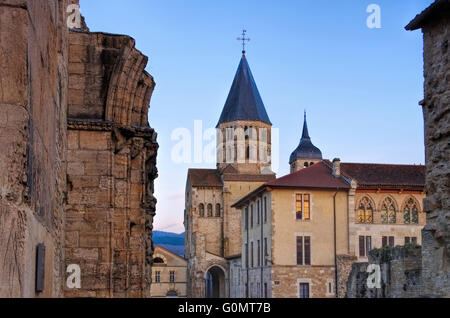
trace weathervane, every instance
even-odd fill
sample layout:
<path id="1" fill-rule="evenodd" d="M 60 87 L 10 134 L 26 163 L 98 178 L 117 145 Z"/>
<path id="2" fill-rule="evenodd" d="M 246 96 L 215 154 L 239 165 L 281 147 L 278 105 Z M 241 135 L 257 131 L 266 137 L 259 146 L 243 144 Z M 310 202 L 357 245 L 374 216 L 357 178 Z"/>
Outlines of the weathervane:
<path id="1" fill-rule="evenodd" d="M 240 37 L 237 38 L 238 41 L 242 41 L 243 50 L 242 53 L 244 54 L 246 53 L 245 48 L 246 42 L 249 42 L 250 40 L 250 38 L 246 37 L 246 34 L 247 30 L 243 29 L 242 38 Z"/>

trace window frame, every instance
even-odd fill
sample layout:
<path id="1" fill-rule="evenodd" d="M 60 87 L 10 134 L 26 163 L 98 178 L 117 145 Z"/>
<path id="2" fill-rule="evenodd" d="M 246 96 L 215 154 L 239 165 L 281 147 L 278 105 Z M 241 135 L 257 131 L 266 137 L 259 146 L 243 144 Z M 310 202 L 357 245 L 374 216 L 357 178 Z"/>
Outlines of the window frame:
<path id="1" fill-rule="evenodd" d="M 294 205 L 295 209 L 295 217 L 296 221 L 302 221 L 307 222 L 312 220 L 312 197 L 311 193 L 295 193 L 295 201 Z"/>

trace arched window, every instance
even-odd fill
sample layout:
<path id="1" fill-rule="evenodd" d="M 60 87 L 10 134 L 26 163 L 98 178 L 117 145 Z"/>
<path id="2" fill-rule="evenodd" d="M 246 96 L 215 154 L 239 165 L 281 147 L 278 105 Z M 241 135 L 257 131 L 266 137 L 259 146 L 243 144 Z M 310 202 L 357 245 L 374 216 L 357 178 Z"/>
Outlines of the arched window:
<path id="1" fill-rule="evenodd" d="M 311 161 L 310 166 L 313 166 L 315 164 L 312 162 Z"/>
<path id="2" fill-rule="evenodd" d="M 360 201 L 360 206 L 359 204 L 357 215 L 358 213 L 358 223 L 365 223 L 369 224 L 373 223 L 373 207 L 369 198 L 365 197 Z"/>
<path id="3" fill-rule="evenodd" d="M 162 258 L 158 257 L 157 256 L 154 260 L 154 264 L 164 264 L 164 260 Z"/>
<path id="4" fill-rule="evenodd" d="M 220 204 L 216 204 L 216 212 L 215 210 L 216 214 L 216 217 L 221 217 L 221 206 Z"/>
<path id="5" fill-rule="evenodd" d="M 394 203 L 392 199 L 388 197 L 384 200 L 384 201 L 381 208 L 381 219 L 382 223 L 387 224 L 395 224 L 396 222 L 396 211 Z"/>
<path id="6" fill-rule="evenodd" d="M 209 217 L 213 217 L 213 208 L 212 204 L 208 204 L 207 209 L 207 216 Z"/>
<path id="7" fill-rule="evenodd" d="M 410 198 L 407 202 L 407 203 L 404 209 L 404 223 L 407 224 L 418 224 L 419 222 L 419 210 L 417 206 L 416 201 L 412 198 Z"/>
<path id="8" fill-rule="evenodd" d="M 205 217 L 205 208 L 203 203 L 199 205 L 199 213 L 200 217 Z"/>
<path id="9" fill-rule="evenodd" d="M 307 162 L 304 163 L 304 168 L 308 168 L 309 167 L 309 163 Z"/>

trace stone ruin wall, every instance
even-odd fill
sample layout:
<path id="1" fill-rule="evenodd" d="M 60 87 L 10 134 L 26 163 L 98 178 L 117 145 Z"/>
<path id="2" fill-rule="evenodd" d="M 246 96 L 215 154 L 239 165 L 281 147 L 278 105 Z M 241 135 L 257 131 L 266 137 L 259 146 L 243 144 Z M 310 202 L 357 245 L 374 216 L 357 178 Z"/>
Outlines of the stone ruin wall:
<path id="1" fill-rule="evenodd" d="M 156 200 L 153 196 L 153 180 L 157 177 L 156 162 L 157 144 L 155 131 L 149 127 L 147 117 L 149 103 L 155 84 L 152 77 L 144 71 L 148 59 L 135 48 L 134 40 L 126 36 L 73 31 L 70 35 L 69 82 L 69 98 L 68 165 L 67 169 L 68 183 L 66 238 L 66 265 L 77 264 L 82 267 L 83 283 L 80 290 L 66 290 L 66 297 L 149 297 L 151 277 L 150 267 L 152 260 L 153 247 L 151 239 L 153 218 L 155 214 Z"/>
<path id="2" fill-rule="evenodd" d="M 144 70 L 148 59 L 134 48 L 134 40 L 128 37 L 90 33 L 85 25 L 78 31 L 69 31 L 66 24 L 68 4 L 78 4 L 78 0 L 0 0 L 0 172 L 0 297 L 144 297 L 148 295 L 153 248 L 151 233 L 156 200 L 153 196 L 153 180 L 157 177 L 156 162 L 157 145 L 155 131 L 148 126 L 147 111 L 154 85 L 153 79 Z M 35 292 L 36 246 L 40 243 L 45 245 L 45 287 L 42 293 Z M 82 290 L 65 290 L 66 265 L 78 263 L 82 268 Z"/>
<path id="3" fill-rule="evenodd" d="M 422 248 L 398 247 L 391 251 L 383 251 L 379 256 L 373 255 L 369 261 L 378 264 L 382 264 L 382 276 L 384 284 L 381 290 L 368 290 L 365 281 L 368 275 L 366 272 L 368 263 L 357 263 L 353 265 L 348 284 L 347 297 L 450 297 L 450 69 L 449 58 L 450 22 L 449 18 L 450 12 L 447 3 L 447 7 L 442 6 L 432 17 L 425 21 L 422 30 L 424 38 L 424 57 L 425 97 L 422 103 L 425 125 L 426 181 L 427 196 L 424 200 L 424 210 L 427 214 L 427 224 L 422 232 Z M 435 4 L 444 3 L 436 0 Z"/>
<path id="4" fill-rule="evenodd" d="M 346 297 L 351 298 L 412 298 L 423 297 L 422 290 L 421 272 L 422 260 L 421 247 L 416 245 L 411 245 L 404 247 L 398 246 L 394 248 L 388 247 L 382 249 L 374 250 L 369 253 L 369 263 L 354 263 L 347 284 L 347 290 Z M 368 268 L 369 264 L 375 264 L 380 266 L 381 274 L 381 288 L 369 288 L 367 282 L 369 277 Z"/>
<path id="5" fill-rule="evenodd" d="M 427 197 L 424 201 L 424 209 L 427 213 L 427 225 L 423 233 L 423 269 L 424 293 L 440 297 L 450 297 L 450 74 L 449 51 L 450 34 L 449 11 L 447 11 L 447 18 L 436 19 L 423 27 L 424 42 L 424 64 L 425 86 L 425 98 L 423 104 L 425 127 L 426 164 L 427 168 L 426 179 Z"/>
<path id="6" fill-rule="evenodd" d="M 68 50 L 68 32 L 65 19 L 65 11 L 68 4 L 74 1 L 40 0 L 0 0 L 0 99 L 0 260 L 0 297 L 58 297 L 62 295 L 61 280 L 63 276 L 64 212 L 63 207 L 65 183 L 66 117 L 68 72 L 67 68 Z M 35 251 L 37 243 L 44 243 L 46 247 L 45 291 L 39 295 L 35 293 Z"/>

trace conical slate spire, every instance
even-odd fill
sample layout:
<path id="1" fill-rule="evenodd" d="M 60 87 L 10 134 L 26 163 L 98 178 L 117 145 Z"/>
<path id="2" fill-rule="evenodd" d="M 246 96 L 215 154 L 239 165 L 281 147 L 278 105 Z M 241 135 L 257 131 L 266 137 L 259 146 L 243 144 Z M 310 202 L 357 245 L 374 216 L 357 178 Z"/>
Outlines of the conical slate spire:
<path id="1" fill-rule="evenodd" d="M 306 112 L 305 111 L 304 119 L 304 123 L 302 137 L 299 145 L 296 149 L 291 155 L 289 163 L 290 165 L 298 159 L 322 159 L 322 154 L 320 150 L 312 144 L 311 139 L 309 135 L 306 116 Z"/>
<path id="2" fill-rule="evenodd" d="M 239 120 L 261 121 L 271 125 L 271 123 L 266 111 L 264 104 L 260 95 L 245 55 L 243 54 L 237 71 L 230 91 L 226 102 L 219 121 L 218 126 L 223 123 Z"/>
<path id="3" fill-rule="evenodd" d="M 309 133 L 308 130 L 307 121 L 306 112 L 305 110 L 304 117 L 304 124 L 303 128 L 302 139 L 310 139 Z"/>

